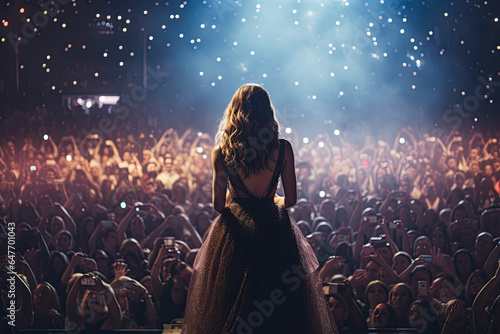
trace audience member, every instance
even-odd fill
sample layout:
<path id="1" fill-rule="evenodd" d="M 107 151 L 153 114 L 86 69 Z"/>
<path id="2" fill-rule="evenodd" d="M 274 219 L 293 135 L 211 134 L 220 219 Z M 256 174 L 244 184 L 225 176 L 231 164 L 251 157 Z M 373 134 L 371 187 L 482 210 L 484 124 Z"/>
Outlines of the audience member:
<path id="1" fill-rule="evenodd" d="M 7 117 L 0 126 L 6 135 L 0 142 L 0 231 L 5 236 L 14 226 L 16 239 L 16 267 L 21 307 L 17 312 L 20 329 L 94 329 L 157 328 L 183 316 L 189 283 L 196 255 L 217 214 L 210 203 L 212 173 L 208 156 L 214 143 L 208 134 L 189 129 L 183 133 L 173 129 L 159 130 L 137 117 L 137 126 L 132 132 L 129 123 L 118 123 L 115 131 L 106 134 L 91 132 L 84 135 L 77 132 L 78 117 L 69 115 L 62 126 L 48 121 L 49 114 L 35 116 L 39 123 L 28 128 L 17 126 L 21 120 Z M 341 333 L 364 332 L 368 326 L 376 329 L 413 328 L 419 333 L 497 333 L 500 326 L 499 242 L 500 232 L 500 164 L 497 129 L 469 134 L 454 132 L 442 139 L 404 127 L 392 146 L 367 134 L 362 145 L 347 132 L 343 135 L 341 147 L 324 134 L 296 146 L 297 180 L 300 198 L 290 212 L 317 255 L 322 279 L 346 288 L 325 296 Z M 2 254 L 2 283 L 7 275 L 6 254 Z"/>

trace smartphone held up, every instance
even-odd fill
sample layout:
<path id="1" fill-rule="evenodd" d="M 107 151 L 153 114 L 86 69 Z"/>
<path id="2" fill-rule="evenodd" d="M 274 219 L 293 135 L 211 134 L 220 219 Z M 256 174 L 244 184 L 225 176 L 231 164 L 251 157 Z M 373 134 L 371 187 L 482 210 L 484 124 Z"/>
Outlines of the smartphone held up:
<path id="1" fill-rule="evenodd" d="M 343 283 L 324 283 L 323 288 L 323 292 L 325 296 L 330 296 L 334 294 L 341 294 L 347 292 L 347 286 Z"/>

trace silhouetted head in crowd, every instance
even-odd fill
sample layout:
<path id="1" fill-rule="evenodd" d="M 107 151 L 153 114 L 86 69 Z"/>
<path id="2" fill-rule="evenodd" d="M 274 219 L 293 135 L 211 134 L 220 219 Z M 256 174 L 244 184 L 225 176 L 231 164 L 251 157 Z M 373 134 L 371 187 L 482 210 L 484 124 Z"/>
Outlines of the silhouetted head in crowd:
<path id="1" fill-rule="evenodd" d="M 66 254 L 62 252 L 54 251 L 50 256 L 48 265 L 48 281 L 56 288 L 61 285 L 61 277 L 64 272 L 69 264 L 69 260 Z"/>
<path id="2" fill-rule="evenodd" d="M 368 283 L 365 292 L 365 298 L 369 305 L 370 309 L 374 310 L 374 307 L 380 303 L 386 303 L 388 300 L 389 289 L 387 285 L 383 282 L 379 280 L 375 280 Z"/>
<path id="3" fill-rule="evenodd" d="M 392 287 L 389 293 L 389 302 L 395 310 L 402 311 L 407 313 L 411 304 L 414 300 L 414 295 L 413 291 L 409 285 L 405 283 L 399 283 Z"/>
<path id="4" fill-rule="evenodd" d="M 394 310 L 392 306 L 386 303 L 379 303 L 375 308 L 372 313 L 372 321 L 373 327 L 378 329 L 395 328 L 396 326 L 396 315 Z"/>
<path id="5" fill-rule="evenodd" d="M 60 311 L 59 301 L 57 293 L 53 286 L 48 283 L 44 282 L 37 285 L 33 293 L 33 303 L 35 315 L 39 314 L 43 317 L 49 309 L 54 309 Z"/>
<path id="6" fill-rule="evenodd" d="M 335 221 L 335 203 L 328 199 L 326 199 L 321 202 L 319 209 L 319 215 L 323 217 L 331 224 Z"/>
<path id="7" fill-rule="evenodd" d="M 338 328 L 342 328 L 344 326 L 344 322 L 348 319 L 349 315 L 347 304 L 344 298 L 340 294 L 335 293 L 328 298 L 329 307 L 336 324 Z"/>
<path id="8" fill-rule="evenodd" d="M 432 246 L 431 241 L 427 236 L 420 236 L 415 240 L 414 251 L 414 258 L 416 258 L 420 256 L 421 255 L 431 255 L 431 250 Z"/>
<path id="9" fill-rule="evenodd" d="M 462 300 L 458 299 L 454 299 L 447 302 L 446 307 L 444 313 L 444 319 L 454 318 L 452 320 L 448 320 L 447 323 L 451 328 L 451 332 L 457 332 L 458 329 L 465 333 L 467 332 L 467 328 L 470 324 L 469 315 L 465 304 Z M 455 313 L 455 316 L 451 317 L 449 313 Z"/>
<path id="10" fill-rule="evenodd" d="M 393 255 L 392 266 L 393 268 L 397 274 L 401 274 L 412 262 L 411 256 L 407 253 L 403 251 L 400 251 Z"/>
<path id="11" fill-rule="evenodd" d="M 197 230 L 201 237 L 203 237 L 203 236 L 210 226 L 212 221 L 211 220 L 209 214 L 206 212 L 200 212 L 196 217 L 193 223 L 194 226 Z"/>
<path id="12" fill-rule="evenodd" d="M 483 270 L 477 268 L 470 276 L 466 283 L 465 288 L 465 302 L 468 307 L 472 306 L 472 304 L 475 298 L 480 291 L 489 280 L 488 276 L 487 276 Z"/>
<path id="13" fill-rule="evenodd" d="M 445 303 L 458 297 L 461 293 L 462 289 L 462 285 L 460 281 L 453 277 L 440 273 L 437 278 L 433 281 L 431 286 L 429 290 L 434 298 L 439 301 Z"/>
<path id="14" fill-rule="evenodd" d="M 306 236 L 310 234 L 311 233 L 311 229 L 310 225 L 307 221 L 303 220 L 301 220 L 297 222 L 297 224 L 303 235 Z"/>
<path id="15" fill-rule="evenodd" d="M 56 250 L 60 252 L 67 253 L 72 249 L 73 245 L 73 237 L 71 233 L 69 231 L 65 230 L 61 230 L 55 235 L 54 240 L 54 245 Z"/>
<path id="16" fill-rule="evenodd" d="M 433 248 L 434 247 L 440 248 L 443 253 L 447 253 L 451 252 L 451 250 L 450 239 L 446 229 L 442 227 L 436 227 L 432 232 L 431 239 Z"/>
<path id="17" fill-rule="evenodd" d="M 437 314 L 434 308 L 430 305 L 428 301 L 424 300 L 417 300 L 411 304 L 409 312 L 409 323 L 411 327 L 416 329 L 418 333 L 425 334 L 429 334 L 440 333 L 439 319 Z"/>
<path id="18" fill-rule="evenodd" d="M 472 253 L 465 249 L 457 250 L 453 256 L 453 262 L 458 276 L 464 285 L 469 277 L 469 276 L 475 268 L 475 264 L 474 259 Z"/>

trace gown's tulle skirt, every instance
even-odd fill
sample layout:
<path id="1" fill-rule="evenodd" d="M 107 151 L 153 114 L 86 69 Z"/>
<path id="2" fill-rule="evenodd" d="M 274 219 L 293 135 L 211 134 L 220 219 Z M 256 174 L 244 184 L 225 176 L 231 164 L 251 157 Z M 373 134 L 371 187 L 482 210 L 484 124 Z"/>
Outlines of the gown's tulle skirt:
<path id="1" fill-rule="evenodd" d="M 194 271 L 190 285 L 183 334 L 246 333 L 313 333 L 324 334 L 337 332 L 334 322 L 322 291 L 317 269 L 318 263 L 314 253 L 296 225 L 290 218 L 287 211 L 273 203 L 273 199 L 249 199 L 235 198 L 231 203 L 213 223 L 194 263 Z"/>

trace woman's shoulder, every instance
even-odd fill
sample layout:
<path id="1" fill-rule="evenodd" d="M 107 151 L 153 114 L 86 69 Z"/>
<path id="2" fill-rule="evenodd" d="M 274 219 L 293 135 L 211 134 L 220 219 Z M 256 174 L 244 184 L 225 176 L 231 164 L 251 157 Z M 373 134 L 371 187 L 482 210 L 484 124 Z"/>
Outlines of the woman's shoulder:
<path id="1" fill-rule="evenodd" d="M 221 147 L 219 146 L 221 145 L 218 145 L 213 149 L 212 154 L 212 158 L 213 160 L 217 160 L 217 159 L 222 157 L 223 156 Z"/>
<path id="2" fill-rule="evenodd" d="M 284 145 L 285 152 L 288 151 L 294 152 L 293 151 L 293 149 L 291 143 L 286 139 L 280 139 L 281 145 Z"/>
<path id="3" fill-rule="evenodd" d="M 224 159 L 225 161 L 224 155 L 220 146 L 221 145 L 218 145 L 213 149 L 212 154 L 212 162 L 213 166 L 220 169 L 221 168 L 223 168 L 224 164 Z"/>

